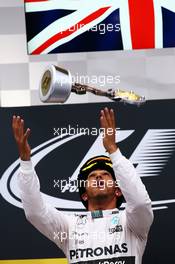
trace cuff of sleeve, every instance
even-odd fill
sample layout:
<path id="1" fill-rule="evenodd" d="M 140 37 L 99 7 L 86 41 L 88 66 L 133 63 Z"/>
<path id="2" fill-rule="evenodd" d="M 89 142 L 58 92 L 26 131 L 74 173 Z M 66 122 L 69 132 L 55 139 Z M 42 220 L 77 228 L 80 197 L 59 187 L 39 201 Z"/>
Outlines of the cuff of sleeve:
<path id="1" fill-rule="evenodd" d="M 20 159 L 20 168 L 21 172 L 26 173 L 31 173 L 32 170 L 33 172 L 33 168 L 32 161 L 31 160 L 27 161 L 24 161 Z"/>
<path id="2" fill-rule="evenodd" d="M 117 148 L 117 150 L 113 153 L 109 155 L 111 160 L 113 164 L 117 165 L 119 162 L 119 161 L 123 156 L 119 148 Z"/>

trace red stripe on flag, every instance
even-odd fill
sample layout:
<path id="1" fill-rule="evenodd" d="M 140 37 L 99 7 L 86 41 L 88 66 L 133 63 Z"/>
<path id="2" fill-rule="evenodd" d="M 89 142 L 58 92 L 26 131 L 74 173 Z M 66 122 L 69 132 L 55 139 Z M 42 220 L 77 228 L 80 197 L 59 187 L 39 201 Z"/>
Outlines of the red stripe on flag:
<path id="1" fill-rule="evenodd" d="M 155 24 L 154 9 L 153 0 L 128 0 L 129 2 L 130 23 L 131 31 L 132 47 L 133 49 L 137 49 L 154 48 L 155 46 Z"/>
<path id="2" fill-rule="evenodd" d="M 68 29 L 64 31 L 60 32 L 53 36 L 45 42 L 42 45 L 32 52 L 33 55 L 39 54 L 51 45 L 57 41 L 62 39 L 68 36 L 77 31 L 77 29 L 83 28 L 82 24 L 85 25 L 89 23 L 102 15 L 111 7 L 104 7 L 106 8 L 101 8 L 88 16 L 73 26 Z"/>
<path id="3" fill-rule="evenodd" d="M 34 2 L 42 2 L 51 1 L 49 0 L 24 0 L 25 3 L 28 3 L 31 2 L 29 3 Z"/>

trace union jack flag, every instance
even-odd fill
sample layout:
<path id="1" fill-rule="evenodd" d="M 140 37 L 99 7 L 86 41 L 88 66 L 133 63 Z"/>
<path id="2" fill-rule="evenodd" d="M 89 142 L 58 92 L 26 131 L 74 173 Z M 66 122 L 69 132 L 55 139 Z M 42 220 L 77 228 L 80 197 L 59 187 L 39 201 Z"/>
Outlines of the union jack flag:
<path id="1" fill-rule="evenodd" d="M 29 54 L 42 54 L 66 52 L 97 51 L 110 50 L 158 48 L 175 47 L 175 0 L 25 0 L 26 24 L 27 33 L 28 51 Z M 101 25 L 106 26 L 106 31 L 100 31 Z M 117 24 L 119 30 L 117 30 Z"/>

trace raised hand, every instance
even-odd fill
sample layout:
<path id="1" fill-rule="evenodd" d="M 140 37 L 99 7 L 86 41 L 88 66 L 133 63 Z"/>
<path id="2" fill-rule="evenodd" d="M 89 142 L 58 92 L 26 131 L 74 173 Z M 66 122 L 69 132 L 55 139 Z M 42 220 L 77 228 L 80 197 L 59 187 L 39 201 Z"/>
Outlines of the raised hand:
<path id="1" fill-rule="evenodd" d="M 104 132 L 103 137 L 103 144 L 106 150 L 109 154 L 111 154 L 117 150 L 117 146 L 115 142 L 115 132 L 116 128 L 115 123 L 115 119 L 114 110 L 112 109 L 104 108 L 100 113 L 100 121 L 101 129 L 102 127 Z"/>
<path id="2" fill-rule="evenodd" d="M 27 161 L 30 160 L 31 149 L 28 143 L 28 139 L 30 134 L 30 129 L 28 128 L 24 133 L 24 120 L 19 116 L 13 116 L 12 125 L 12 126 L 14 137 L 16 141 L 18 147 L 19 153 L 21 160 Z"/>

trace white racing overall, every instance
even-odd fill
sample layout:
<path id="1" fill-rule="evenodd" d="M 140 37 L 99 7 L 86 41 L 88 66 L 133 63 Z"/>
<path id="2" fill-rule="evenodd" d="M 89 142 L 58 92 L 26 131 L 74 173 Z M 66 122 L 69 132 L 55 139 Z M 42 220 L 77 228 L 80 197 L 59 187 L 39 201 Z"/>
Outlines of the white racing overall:
<path id="1" fill-rule="evenodd" d="M 18 176 L 18 182 L 20 189 L 20 194 L 26 217 L 39 231 L 55 243 L 64 253 L 68 259 L 69 263 L 90 264 L 141 264 L 143 255 L 147 240 L 149 230 L 153 220 L 153 214 L 151 206 L 151 201 L 146 190 L 144 185 L 130 161 L 124 157 L 119 150 L 112 154 L 110 156 L 117 181 L 124 196 L 126 201 L 126 205 L 125 210 L 118 210 L 117 208 L 109 210 L 67 214 L 59 211 L 55 208 L 45 202 L 41 193 L 39 180 L 33 167 L 31 161 L 21 161 L 20 172 Z"/>

